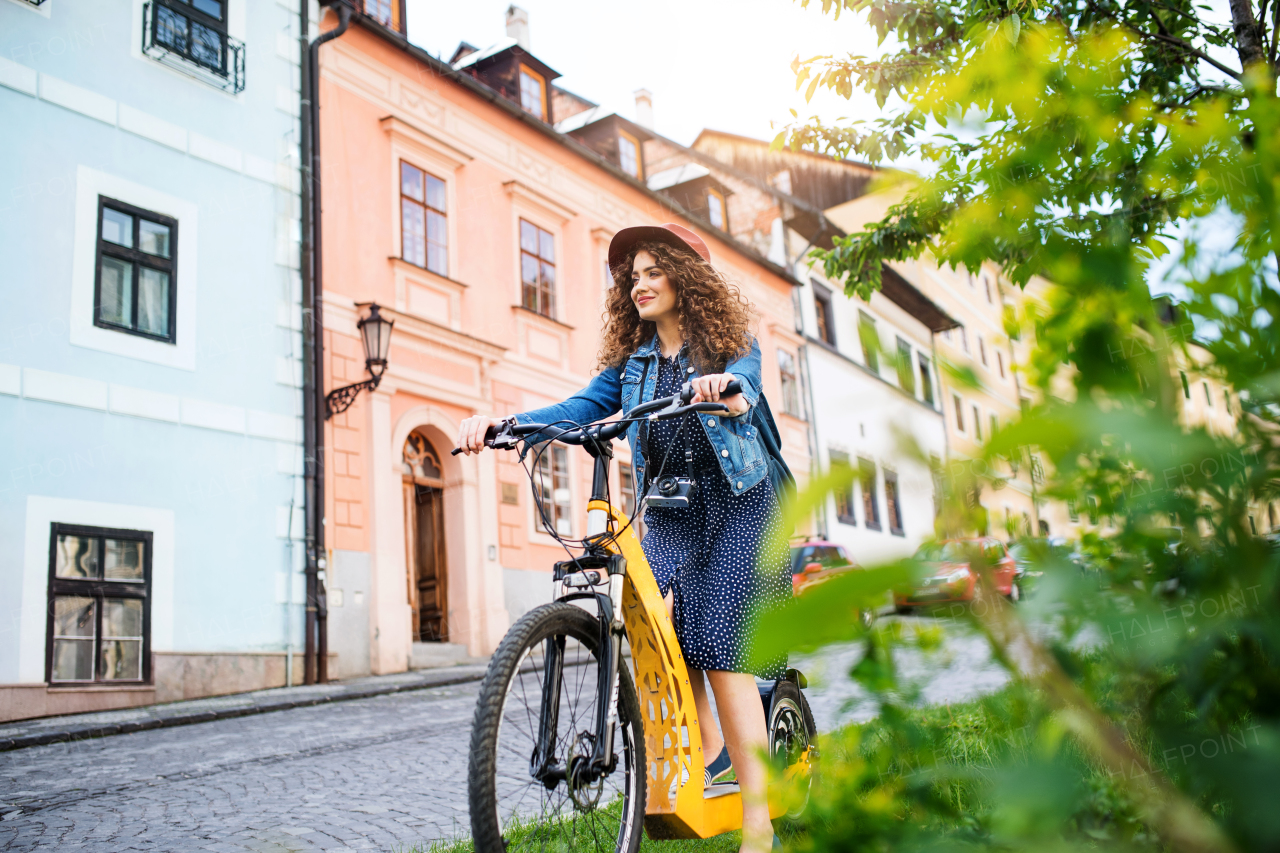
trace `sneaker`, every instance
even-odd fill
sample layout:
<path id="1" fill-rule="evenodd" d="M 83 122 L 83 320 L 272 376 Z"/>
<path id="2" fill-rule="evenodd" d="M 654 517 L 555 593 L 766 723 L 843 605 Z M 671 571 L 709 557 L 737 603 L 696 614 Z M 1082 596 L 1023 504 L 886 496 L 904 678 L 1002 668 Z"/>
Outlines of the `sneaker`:
<path id="1" fill-rule="evenodd" d="M 727 783 L 736 781 L 736 774 L 734 770 L 726 747 L 724 747 L 716 759 L 706 766 L 704 786 Z"/>

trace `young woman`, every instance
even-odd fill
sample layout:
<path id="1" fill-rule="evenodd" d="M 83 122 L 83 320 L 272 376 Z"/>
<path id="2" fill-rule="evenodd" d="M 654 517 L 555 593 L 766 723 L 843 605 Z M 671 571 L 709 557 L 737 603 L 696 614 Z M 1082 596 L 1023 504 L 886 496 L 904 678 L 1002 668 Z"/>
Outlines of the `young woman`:
<path id="1" fill-rule="evenodd" d="M 662 475 L 687 476 L 686 449 L 691 449 L 697 489 L 687 508 L 649 507 L 644 516 L 648 531 L 641 544 L 668 605 L 690 674 L 690 682 L 702 728 L 704 756 L 718 756 L 707 765 L 707 781 L 724 781 L 735 768 L 744 803 L 743 851 L 755 852 L 771 848 L 772 829 L 768 814 L 766 768 L 758 756 L 767 746 L 766 726 L 754 677 L 779 678 L 785 669 L 785 658 L 752 672 L 750 641 L 755 614 L 786 601 L 791 592 L 786 543 L 780 531 L 779 503 L 769 474 L 768 454 L 749 412 L 758 404 L 769 428 L 777 433 L 761 395 L 761 351 L 749 332 L 749 304 L 711 265 L 708 248 L 696 234 L 676 224 L 624 228 L 612 239 L 608 258 L 615 285 L 609 292 L 599 373 L 588 386 L 565 402 L 515 416 L 520 423 L 591 422 L 677 392 L 691 380 L 698 402 L 721 402 L 731 416 L 692 413 L 679 420 L 632 425 L 629 434 L 638 493 Z M 502 420 L 478 415 L 461 423 L 457 446 L 470 453 L 482 450 L 485 431 Z M 714 723 L 703 674 L 714 692 L 723 733 Z M 729 397 L 720 394 L 736 378 L 743 391 Z"/>

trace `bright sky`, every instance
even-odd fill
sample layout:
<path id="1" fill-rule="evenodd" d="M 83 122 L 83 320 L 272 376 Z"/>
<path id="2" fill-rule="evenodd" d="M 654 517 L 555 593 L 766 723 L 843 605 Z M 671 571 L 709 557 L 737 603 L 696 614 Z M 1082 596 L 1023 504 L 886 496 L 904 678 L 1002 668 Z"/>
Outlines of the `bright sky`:
<path id="1" fill-rule="evenodd" d="M 807 107 L 789 66 L 793 57 L 832 53 L 876 54 L 875 33 L 851 13 L 835 21 L 821 14 L 821 0 L 814 0 L 807 10 L 788 0 L 523 0 L 517 3 L 528 11 L 532 53 L 563 75 L 557 84 L 628 118 L 634 118 L 634 90 L 647 87 L 653 94 L 656 131 L 678 142 L 690 145 L 702 128 L 709 128 L 772 140 L 771 120 L 780 126 L 790 119 L 789 109 L 795 107 L 802 118 L 816 113 L 829 121 L 840 117 L 871 118 L 877 108 L 873 99 L 860 93 L 850 102 L 823 91 Z M 446 61 L 463 39 L 483 49 L 504 36 L 507 0 L 407 0 L 409 39 Z"/>

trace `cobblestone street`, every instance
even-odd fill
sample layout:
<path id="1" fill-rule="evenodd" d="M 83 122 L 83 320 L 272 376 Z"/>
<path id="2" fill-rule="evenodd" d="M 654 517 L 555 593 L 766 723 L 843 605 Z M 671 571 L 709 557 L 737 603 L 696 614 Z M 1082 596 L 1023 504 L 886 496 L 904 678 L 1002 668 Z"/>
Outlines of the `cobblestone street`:
<path id="1" fill-rule="evenodd" d="M 469 726 L 479 683 L 475 682 L 218 721 L 0 753 L 0 848 L 7 850 L 298 851 L 403 850 L 467 832 L 466 773 Z M 1000 687 L 1005 674 L 991 662 L 982 639 L 949 632 L 943 650 L 927 659 L 909 651 L 900 658 L 904 674 L 923 678 L 926 702 L 960 701 Z M 856 646 L 827 649 L 820 658 L 795 661 L 814 676 L 809 694 L 820 729 L 869 716 L 874 710 L 844 674 L 859 655 Z"/>

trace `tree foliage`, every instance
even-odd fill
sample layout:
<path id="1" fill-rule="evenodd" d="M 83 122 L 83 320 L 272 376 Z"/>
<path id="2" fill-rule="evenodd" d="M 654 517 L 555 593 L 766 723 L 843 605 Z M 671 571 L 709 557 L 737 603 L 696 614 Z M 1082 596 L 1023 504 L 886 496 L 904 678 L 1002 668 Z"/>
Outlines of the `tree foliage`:
<path id="1" fill-rule="evenodd" d="M 866 299 L 878 287 L 881 264 L 927 255 L 939 263 L 971 268 L 993 259 L 1017 285 L 1039 276 L 1053 283 L 1046 304 L 1010 321 L 1036 340 L 1024 377 L 1041 401 L 987 442 L 988 467 L 1034 446 L 1049 462 L 1045 498 L 1095 504 L 1108 523 L 1083 538 L 1089 570 L 1045 555 L 1039 593 L 1017 609 L 1004 603 L 985 580 L 967 619 L 1018 678 L 1027 748 L 995 748 L 981 778 L 946 754 L 909 769 L 896 760 L 940 732 L 908 715 L 891 660 L 900 627 L 824 629 L 821 642 L 858 637 L 868 652 L 853 674 L 883 700 L 872 749 L 868 731 L 841 734 L 809 846 L 819 849 L 1078 848 L 1264 851 L 1280 843 L 1280 550 L 1264 536 L 1280 476 L 1280 296 L 1277 290 L 1275 221 L 1280 213 L 1280 115 L 1275 74 L 1280 5 L 1230 0 L 1230 22 L 1215 25 L 1209 8 L 1185 1 L 1029 3 L 823 0 L 824 14 L 861 14 L 895 49 L 883 57 L 817 57 L 795 62 L 798 86 L 874 93 L 884 113 L 870 122 L 797 122 L 774 143 L 874 161 L 910 156 L 926 163 L 925 178 L 887 172 L 900 198 L 883 219 L 815 254 L 828 276 Z M 868 601 L 912 571 L 899 563 L 861 581 L 821 586 L 763 622 L 763 649 L 805 647 L 805 626 Z M 1190 426 L 1178 369 L 1189 365 L 1230 389 L 1210 424 Z M 1185 294 L 1175 310 L 1151 296 L 1149 282 L 1157 265 Z M 973 526 L 972 510 L 956 489 L 941 519 L 951 529 Z M 964 789 L 967 808 L 949 795 Z"/>

